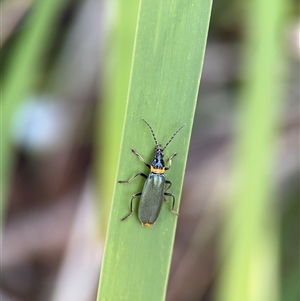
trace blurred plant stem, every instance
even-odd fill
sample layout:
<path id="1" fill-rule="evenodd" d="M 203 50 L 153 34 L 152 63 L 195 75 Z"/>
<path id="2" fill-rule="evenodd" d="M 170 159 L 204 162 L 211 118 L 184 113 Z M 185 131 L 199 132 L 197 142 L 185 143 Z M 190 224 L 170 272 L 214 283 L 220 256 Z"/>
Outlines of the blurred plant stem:
<path id="1" fill-rule="evenodd" d="M 284 4 L 282 0 L 273 1 L 269 0 L 262 1 L 256 0 L 247 5 L 245 53 L 244 54 L 244 73 L 246 82 L 240 94 L 240 106 L 238 127 L 238 135 L 236 140 L 234 169 L 232 181 L 232 192 L 227 210 L 226 223 L 223 235 L 221 252 L 220 256 L 222 268 L 217 297 L 217 301 L 278 301 L 278 254 L 279 250 L 278 241 L 279 230 L 274 188 L 275 183 L 274 172 L 276 141 L 276 132 L 278 119 L 280 91 L 282 80 L 282 37 Z"/>
<path id="2" fill-rule="evenodd" d="M 7 70 L 2 86 L 1 119 L 1 166 L 0 170 L 1 200 L 1 221 L 2 225 L 5 214 L 9 188 L 14 166 L 14 156 L 15 152 L 12 137 L 12 127 L 14 115 L 17 109 L 33 88 L 33 83 L 42 64 L 43 57 L 49 46 L 51 41 L 51 36 L 55 29 L 55 25 L 62 9 L 66 1 L 56 0 L 36 0 L 25 24 L 22 32 L 13 50 L 10 54 Z"/>

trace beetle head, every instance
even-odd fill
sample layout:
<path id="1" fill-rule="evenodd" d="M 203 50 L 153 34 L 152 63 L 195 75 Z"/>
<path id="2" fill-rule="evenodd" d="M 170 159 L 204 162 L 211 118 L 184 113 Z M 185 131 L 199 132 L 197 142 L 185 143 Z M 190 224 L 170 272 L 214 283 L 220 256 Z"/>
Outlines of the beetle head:
<path id="1" fill-rule="evenodd" d="M 164 157 L 163 150 L 162 146 L 159 144 L 155 146 L 154 153 L 154 157 L 150 165 L 154 167 L 154 169 L 162 169 L 166 166 L 165 165 L 163 158 Z"/>

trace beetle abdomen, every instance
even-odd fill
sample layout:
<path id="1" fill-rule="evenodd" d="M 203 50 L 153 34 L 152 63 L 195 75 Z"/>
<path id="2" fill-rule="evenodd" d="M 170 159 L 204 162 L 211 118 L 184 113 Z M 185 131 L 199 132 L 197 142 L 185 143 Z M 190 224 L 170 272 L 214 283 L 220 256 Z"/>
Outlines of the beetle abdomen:
<path id="1" fill-rule="evenodd" d="M 144 226 L 150 226 L 155 223 L 159 215 L 164 198 L 165 180 L 165 175 L 159 174 L 150 173 L 145 183 L 140 200 L 139 208 L 138 211 L 138 215 L 139 219 Z"/>

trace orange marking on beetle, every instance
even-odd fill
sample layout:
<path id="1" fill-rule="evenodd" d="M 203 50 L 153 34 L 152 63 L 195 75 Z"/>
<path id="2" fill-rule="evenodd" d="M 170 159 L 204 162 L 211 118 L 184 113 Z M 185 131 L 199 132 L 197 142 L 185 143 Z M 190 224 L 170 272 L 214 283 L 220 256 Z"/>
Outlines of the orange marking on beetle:
<path id="1" fill-rule="evenodd" d="M 161 169 L 155 169 L 152 165 L 150 169 L 150 170 L 152 173 L 159 174 L 164 174 L 165 170 L 165 168 Z"/>
<path id="2" fill-rule="evenodd" d="M 145 223 L 142 225 L 148 228 L 152 225 L 149 223 Z"/>

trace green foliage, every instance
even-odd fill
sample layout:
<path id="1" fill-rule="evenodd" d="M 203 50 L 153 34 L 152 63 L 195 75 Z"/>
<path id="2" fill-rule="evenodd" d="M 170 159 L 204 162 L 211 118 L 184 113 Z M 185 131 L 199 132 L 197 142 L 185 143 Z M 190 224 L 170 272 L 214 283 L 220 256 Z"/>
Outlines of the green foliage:
<path id="1" fill-rule="evenodd" d="M 149 162 L 153 155 L 154 143 L 150 132 L 141 119 L 145 118 L 152 126 L 159 142 L 164 145 L 176 129 L 182 124 L 186 124 L 185 128 L 180 132 L 165 151 L 166 158 L 178 151 L 178 156 L 174 159 L 172 167 L 167 173 L 167 177 L 174 183 L 170 190 L 176 197 L 176 210 L 178 210 L 182 183 L 196 102 L 201 70 L 203 61 L 211 7 L 211 1 L 183 1 L 175 0 L 161 1 L 154 1 L 142 1 L 140 8 L 132 65 L 127 104 L 117 175 L 117 179 L 124 180 L 139 172 L 148 172 L 144 165 L 130 152 L 130 148 L 134 148 Z M 136 212 L 138 201 L 134 207 L 134 215 L 121 224 L 120 219 L 128 213 L 131 195 L 141 191 L 144 183 L 143 179 L 138 179 L 128 185 L 117 185 L 115 179 L 115 185 L 99 288 L 98 300 L 164 300 L 165 296 L 177 218 L 170 211 L 170 203 L 164 204 L 157 223 L 151 228 L 143 228 L 138 220 Z"/>
<path id="2" fill-rule="evenodd" d="M 278 214 L 274 202 L 274 194 L 272 188 L 275 181 L 272 170 L 274 168 L 276 128 L 278 119 L 278 100 L 282 62 L 281 50 L 283 5 L 283 1 L 261 1 L 257 0 L 248 5 L 247 26 L 247 37 L 245 45 L 244 62 L 246 83 L 240 94 L 239 131 L 236 141 L 234 169 L 232 182 L 233 186 L 223 238 L 222 268 L 218 297 L 218 301 L 255 301 L 278 300 Z"/>
<path id="3" fill-rule="evenodd" d="M 58 0 L 40 0 L 35 3 L 23 31 L 16 44 L 9 58 L 8 71 L 1 86 L 2 91 L 1 118 L 1 169 L 0 174 L 1 184 L 1 198 L 2 206 L 1 214 L 4 212 L 11 172 L 14 160 L 13 155 L 13 147 L 11 139 L 13 117 L 19 105 L 30 92 L 40 67 L 43 56 L 47 50 L 51 40 L 51 36 L 56 19 L 65 2 Z"/>
<path id="4" fill-rule="evenodd" d="M 98 132 L 97 146 L 100 155 L 96 157 L 97 173 L 99 180 L 99 192 L 101 195 L 100 226 L 102 237 L 105 237 L 111 203 L 115 181 L 121 139 L 124 120 L 130 75 L 130 71 L 133 52 L 134 40 L 136 28 L 139 0 L 133 0 L 129 2 L 119 1 L 120 6 L 116 18 L 116 22 L 112 26 L 110 42 L 107 48 L 107 54 L 106 69 L 104 75 L 104 85 L 103 83 L 104 96 L 100 106 L 99 105 Z"/>

